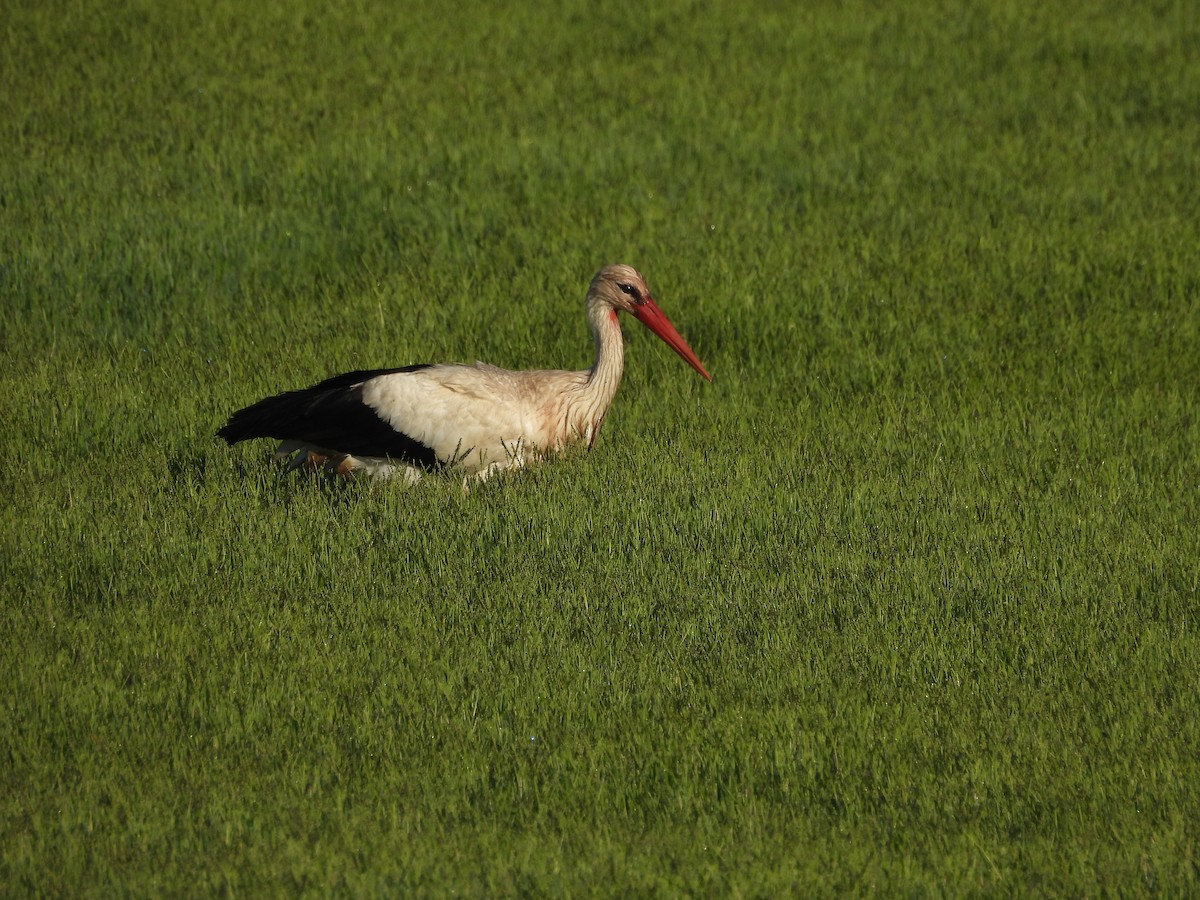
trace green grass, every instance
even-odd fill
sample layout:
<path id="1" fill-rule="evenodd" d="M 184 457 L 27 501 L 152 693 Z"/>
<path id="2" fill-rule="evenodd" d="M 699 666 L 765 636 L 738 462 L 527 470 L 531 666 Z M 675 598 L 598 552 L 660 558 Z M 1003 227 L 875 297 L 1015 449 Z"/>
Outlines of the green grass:
<path id="1" fill-rule="evenodd" d="M 0 628 L 0 894 L 255 893 L 521 894 L 1195 893 L 1200 883 L 1200 18 L 1195 4 L 833 3 L 571 3 L 557 10 L 383 3 L 159 4 L 9 2 L 0 25 L 0 495 Z M 707 385 L 644 331 L 630 329 L 626 379 L 596 449 L 463 492 L 453 477 L 404 488 L 280 477 L 263 444 L 228 449 L 211 434 L 237 406 L 351 368 L 479 358 L 504 366 L 584 366 L 591 359 L 581 295 L 597 267 L 634 263 L 716 379 Z"/>

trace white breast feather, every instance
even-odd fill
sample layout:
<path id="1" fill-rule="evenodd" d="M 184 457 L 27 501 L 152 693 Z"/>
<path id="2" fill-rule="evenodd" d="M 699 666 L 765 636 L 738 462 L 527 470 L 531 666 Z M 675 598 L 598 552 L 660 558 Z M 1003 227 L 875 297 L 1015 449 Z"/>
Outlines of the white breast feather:
<path id="1" fill-rule="evenodd" d="M 550 449 L 554 443 L 554 423 L 546 421 L 547 404 L 562 396 L 566 383 L 559 385 L 558 373 L 517 373 L 478 363 L 474 366 L 444 365 L 418 371 L 381 376 L 364 383 L 363 400 L 397 430 L 432 448 L 442 462 L 459 461 L 468 469 L 508 464 L 515 454 Z M 573 381 L 579 381 L 576 373 L 563 373 Z"/>

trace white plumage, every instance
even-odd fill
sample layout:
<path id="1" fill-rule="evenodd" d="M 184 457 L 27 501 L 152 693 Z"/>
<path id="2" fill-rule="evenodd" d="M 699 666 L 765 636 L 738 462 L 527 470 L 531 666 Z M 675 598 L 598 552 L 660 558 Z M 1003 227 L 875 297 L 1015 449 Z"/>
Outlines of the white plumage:
<path id="1" fill-rule="evenodd" d="M 457 465 L 467 475 L 484 476 L 499 469 L 522 465 L 579 441 L 591 447 L 620 382 L 623 369 L 623 343 L 617 312 L 628 311 L 654 332 L 706 379 L 712 380 L 693 352 L 657 307 L 641 274 L 627 265 L 606 266 L 593 278 L 585 301 L 595 346 L 593 367 L 583 371 L 510 371 L 482 363 L 471 365 L 425 365 L 346 373 L 302 390 L 272 396 L 235 413 L 218 434 L 231 444 L 251 438 L 272 437 L 282 441 L 277 452 L 292 457 L 291 467 L 320 465 L 344 475 L 359 472 L 384 477 L 400 475 L 413 482 L 428 470 Z"/>

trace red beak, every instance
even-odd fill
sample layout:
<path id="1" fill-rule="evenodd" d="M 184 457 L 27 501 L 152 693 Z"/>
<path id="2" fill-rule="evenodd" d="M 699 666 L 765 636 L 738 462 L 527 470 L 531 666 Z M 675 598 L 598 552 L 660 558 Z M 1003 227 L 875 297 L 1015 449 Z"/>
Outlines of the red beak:
<path id="1" fill-rule="evenodd" d="M 632 313 L 639 321 L 653 332 L 669 346 L 706 380 L 711 381 L 711 377 L 704 368 L 693 351 L 650 297 L 648 295 L 642 304 L 633 307 Z"/>

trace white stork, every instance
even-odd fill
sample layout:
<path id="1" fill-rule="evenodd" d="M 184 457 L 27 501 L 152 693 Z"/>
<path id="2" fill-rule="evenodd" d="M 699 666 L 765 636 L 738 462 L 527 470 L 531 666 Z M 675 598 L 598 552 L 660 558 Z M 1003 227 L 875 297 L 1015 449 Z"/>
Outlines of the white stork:
<path id="1" fill-rule="evenodd" d="M 457 465 L 467 476 L 485 477 L 493 471 L 522 465 L 577 442 L 592 446 L 623 373 L 623 341 L 617 313 L 627 311 L 651 330 L 707 380 L 712 380 L 694 353 L 654 302 L 644 279 L 632 266 L 615 265 L 603 268 L 594 276 L 586 296 L 587 315 L 596 350 L 592 367 L 583 371 L 511 371 L 484 364 L 413 365 L 392 369 L 356 371 L 332 377 L 309 388 L 271 396 L 234 413 L 217 434 L 231 445 L 246 439 L 267 437 L 282 440 L 276 455 L 292 458 L 288 470 L 307 465 L 346 475 L 358 472 L 385 477 L 401 474 L 412 483 L 426 471 Z"/>

